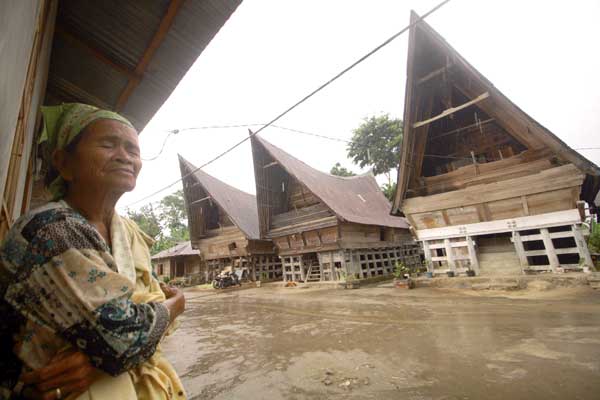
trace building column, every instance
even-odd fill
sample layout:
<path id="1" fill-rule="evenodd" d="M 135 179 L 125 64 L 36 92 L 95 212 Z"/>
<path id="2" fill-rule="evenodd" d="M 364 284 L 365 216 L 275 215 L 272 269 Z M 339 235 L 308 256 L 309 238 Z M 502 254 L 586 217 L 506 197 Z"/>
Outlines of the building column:
<path id="1" fill-rule="evenodd" d="M 546 254 L 548 258 L 552 272 L 556 272 L 556 270 L 560 265 L 550 234 L 547 228 L 541 228 L 540 231 L 544 244 L 545 250 L 546 250 Z"/>
<path id="2" fill-rule="evenodd" d="M 590 272 L 593 266 L 593 262 L 591 258 L 587 244 L 581 231 L 581 227 L 577 225 L 572 225 L 572 229 L 576 246 L 577 246 L 580 258 L 580 263 L 583 259 L 583 264 L 584 272 Z"/>

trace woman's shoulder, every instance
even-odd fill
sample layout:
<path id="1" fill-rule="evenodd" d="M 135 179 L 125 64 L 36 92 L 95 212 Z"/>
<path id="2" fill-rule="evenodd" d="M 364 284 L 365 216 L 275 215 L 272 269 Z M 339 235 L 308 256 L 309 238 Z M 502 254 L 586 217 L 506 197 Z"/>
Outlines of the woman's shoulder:
<path id="1" fill-rule="evenodd" d="M 106 245 L 97 232 L 86 219 L 62 201 L 46 203 L 40 207 L 33 209 L 18 219 L 11 228 L 2 247 L 13 246 L 17 243 L 24 245 L 29 244 L 35 247 L 44 246 L 44 252 L 51 249 L 63 251 L 70 248 L 89 248 L 106 252 Z"/>
<path id="2" fill-rule="evenodd" d="M 24 233 L 26 232 L 30 234 L 50 225 L 58 222 L 71 221 L 75 224 L 78 222 L 85 222 L 85 219 L 84 218 L 62 201 L 50 202 L 29 211 L 16 220 L 10 231 Z"/>

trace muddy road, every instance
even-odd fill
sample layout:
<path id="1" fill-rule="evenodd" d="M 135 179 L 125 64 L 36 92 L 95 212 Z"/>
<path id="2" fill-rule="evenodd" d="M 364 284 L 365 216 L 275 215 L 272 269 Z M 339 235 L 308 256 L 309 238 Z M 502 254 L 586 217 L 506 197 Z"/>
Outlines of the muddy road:
<path id="1" fill-rule="evenodd" d="M 465 292 L 437 289 L 398 290 L 384 284 L 355 290 L 261 288 L 217 294 L 209 291 L 187 291 L 187 311 L 177 332 L 166 340 L 163 348 L 182 378 L 190 399 L 600 399 L 600 293 L 587 288 L 553 290 L 549 292 L 506 294 Z"/>

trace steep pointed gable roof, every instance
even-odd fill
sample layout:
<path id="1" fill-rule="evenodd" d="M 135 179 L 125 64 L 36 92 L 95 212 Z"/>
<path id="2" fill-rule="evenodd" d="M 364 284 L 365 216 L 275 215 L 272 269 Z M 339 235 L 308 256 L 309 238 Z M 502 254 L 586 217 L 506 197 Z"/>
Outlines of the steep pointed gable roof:
<path id="1" fill-rule="evenodd" d="M 182 172 L 189 173 L 193 171 L 192 177 L 200 184 L 205 191 L 223 210 L 237 227 L 250 239 L 259 239 L 259 234 L 257 204 L 255 196 L 242 191 L 231 186 L 219 180 L 199 169 L 196 172 L 196 167 L 179 154 L 179 160 Z"/>
<path id="2" fill-rule="evenodd" d="M 582 197 L 589 201 L 594 198 L 600 187 L 600 168 L 570 147 L 559 138 L 518 107 L 502 93 L 486 78 L 470 64 L 433 29 L 422 20 L 410 28 L 407 64 L 407 74 L 404 113 L 404 129 L 397 189 L 393 202 L 392 213 L 397 214 L 401 211 L 401 206 L 407 190 L 411 173 L 415 170 L 413 156 L 416 152 L 415 129 L 412 125 L 417 122 L 415 100 L 415 88 L 420 76 L 416 76 L 415 67 L 417 54 L 438 52 L 447 55 L 453 67 L 469 78 L 470 88 L 462 88 L 471 98 L 475 98 L 485 91 L 489 94 L 489 98 L 478 104 L 485 112 L 507 126 L 513 127 L 511 134 L 518 135 L 517 139 L 527 147 L 535 149 L 546 148 L 553 152 L 559 158 L 572 163 L 588 176 L 582 190 Z M 412 11 L 411 16 L 411 23 L 418 20 L 418 15 Z M 432 45 L 427 49 L 423 49 L 424 38 Z M 471 88 L 480 88 L 478 93 Z"/>
<path id="3" fill-rule="evenodd" d="M 408 229 L 408 224 L 404 218 L 392 216 L 388 213 L 391 205 L 380 189 L 372 173 L 351 177 L 341 177 L 332 175 L 316 170 L 260 137 L 252 136 L 253 145 L 259 144 L 291 175 L 297 180 L 302 183 L 332 211 L 339 218 L 345 221 L 363 224 Z"/>

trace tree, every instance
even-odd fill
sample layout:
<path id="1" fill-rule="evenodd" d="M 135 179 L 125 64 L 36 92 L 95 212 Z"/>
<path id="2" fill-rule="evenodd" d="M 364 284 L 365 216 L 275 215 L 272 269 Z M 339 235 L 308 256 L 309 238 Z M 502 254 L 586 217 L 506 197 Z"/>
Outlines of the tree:
<path id="1" fill-rule="evenodd" d="M 381 189 L 382 191 L 386 197 L 390 202 L 393 202 L 393 198 L 395 194 L 397 186 L 396 182 L 391 185 L 387 183 L 383 185 L 382 184 Z"/>
<path id="2" fill-rule="evenodd" d="M 356 174 L 346 168 L 341 166 L 342 165 L 338 162 L 330 169 L 330 174 L 333 175 L 345 177 L 355 176 Z"/>
<path id="3" fill-rule="evenodd" d="M 147 234 L 152 238 L 156 238 L 161 232 L 161 226 L 152 206 L 152 204 L 148 204 L 143 206 L 137 211 L 133 210 L 127 210 L 127 216 L 132 220 Z"/>
<path id="4" fill-rule="evenodd" d="M 391 170 L 397 167 L 400 159 L 400 149 L 403 131 L 403 125 L 400 119 L 390 118 L 389 114 L 365 118 L 359 127 L 353 131 L 353 138 L 347 149 L 348 156 L 357 164 L 362 168 L 366 166 L 372 166 L 373 172 L 376 175 L 384 174 L 388 180 L 388 185 L 392 187 L 391 176 Z"/>
<path id="5" fill-rule="evenodd" d="M 155 240 L 155 242 L 151 249 L 151 254 L 155 254 L 173 246 L 180 242 L 189 240 L 189 232 L 187 226 L 187 218 L 183 191 L 181 189 L 173 194 L 165 196 L 159 203 L 155 210 L 151 203 L 143 206 L 138 210 L 127 210 L 127 214 L 129 218 L 136 222 L 141 229 Z"/>
<path id="6" fill-rule="evenodd" d="M 170 237 L 175 241 L 182 241 L 189 240 L 189 233 L 187 227 L 187 215 L 184 197 L 182 189 L 170 195 L 165 196 L 160 202 L 158 207 L 159 211 L 159 218 L 162 223 L 164 228 L 168 229 Z"/>

